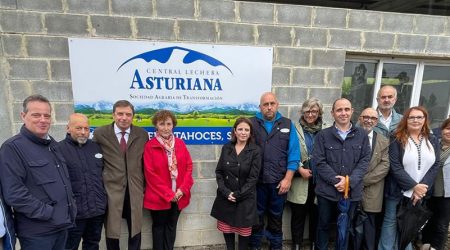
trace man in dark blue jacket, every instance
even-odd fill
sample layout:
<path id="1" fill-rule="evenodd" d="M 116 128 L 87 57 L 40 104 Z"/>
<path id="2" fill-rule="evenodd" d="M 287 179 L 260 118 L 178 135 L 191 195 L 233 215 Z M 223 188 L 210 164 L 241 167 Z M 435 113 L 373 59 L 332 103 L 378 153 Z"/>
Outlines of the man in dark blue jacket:
<path id="1" fill-rule="evenodd" d="M 103 169 L 103 157 L 101 149 L 99 145 L 89 139 L 90 129 L 88 119 L 84 114 L 75 113 L 70 116 L 67 128 L 67 134 L 65 139 L 59 143 L 58 148 L 64 156 L 66 160 L 70 178 L 76 201 L 77 208 L 76 227 L 69 229 L 69 233 L 65 249 L 70 249 L 77 250 L 82 237 L 83 238 L 82 249 L 98 250 L 103 225 L 107 202 L 106 193 L 103 183 L 102 173 Z"/>
<path id="2" fill-rule="evenodd" d="M 328 249 L 328 241 L 330 224 L 332 223 L 332 216 L 338 209 L 338 202 L 343 196 L 345 188 L 345 177 L 349 175 L 349 194 L 350 208 L 348 214 L 351 219 L 357 204 L 362 198 L 363 178 L 367 170 L 371 155 L 371 151 L 367 134 L 363 128 L 354 126 L 351 122 L 351 118 L 353 111 L 350 101 L 342 97 L 334 102 L 331 113 L 335 121 L 332 127 L 324 129 L 316 135 L 314 144 L 313 157 L 316 163 L 317 176 L 316 181 L 316 191 L 318 202 L 318 224 L 316 240 L 316 249 L 321 250 Z M 351 223 L 348 223 L 347 234 L 343 249 L 347 249 L 348 241 L 348 228 Z"/>
<path id="3" fill-rule="evenodd" d="M 24 124 L 18 134 L 4 142 L 0 149 L 0 178 L 5 202 L 13 208 L 17 235 L 22 249 L 26 250 L 59 249 L 64 249 L 68 228 L 73 227 L 76 211 L 76 207 L 64 158 L 54 147 L 58 144 L 48 133 L 51 122 L 51 106 L 48 100 L 40 95 L 31 95 L 24 100 L 21 115 Z"/>
<path id="4" fill-rule="evenodd" d="M 250 243 L 252 249 L 260 249 L 262 237 L 265 235 L 270 242 L 270 249 L 275 250 L 282 249 L 282 218 L 285 200 L 291 185 L 291 181 L 294 174 L 298 169 L 300 160 L 300 150 L 299 141 L 292 121 L 284 117 L 277 111 L 279 103 L 276 97 L 273 93 L 268 92 L 263 94 L 260 101 L 260 110 L 252 120 L 255 136 L 256 144 L 261 147 L 262 162 L 257 189 L 257 210 L 259 218 L 259 224 L 253 227 Z M 264 215 L 267 214 L 267 230 L 264 230 Z"/>

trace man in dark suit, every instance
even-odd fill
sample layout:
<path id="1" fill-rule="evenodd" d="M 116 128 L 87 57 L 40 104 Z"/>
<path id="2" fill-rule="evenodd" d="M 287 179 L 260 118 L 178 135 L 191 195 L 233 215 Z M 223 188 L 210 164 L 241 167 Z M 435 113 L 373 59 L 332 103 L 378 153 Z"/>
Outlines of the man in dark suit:
<path id="1" fill-rule="evenodd" d="M 132 104 L 126 100 L 120 100 L 115 103 L 113 107 L 113 123 L 97 128 L 94 132 L 94 139 L 101 147 L 103 152 L 104 168 L 103 174 L 104 184 L 107 193 L 108 205 L 105 228 L 107 249 L 120 249 L 119 245 L 119 241 L 121 233 L 121 218 L 126 219 L 127 223 L 129 236 L 128 241 L 128 249 L 133 250 L 140 249 L 141 243 L 142 212 L 143 204 L 144 182 L 142 160 L 142 156 L 145 144 L 148 140 L 148 134 L 144 129 L 132 125 L 134 114 L 134 108 Z"/>

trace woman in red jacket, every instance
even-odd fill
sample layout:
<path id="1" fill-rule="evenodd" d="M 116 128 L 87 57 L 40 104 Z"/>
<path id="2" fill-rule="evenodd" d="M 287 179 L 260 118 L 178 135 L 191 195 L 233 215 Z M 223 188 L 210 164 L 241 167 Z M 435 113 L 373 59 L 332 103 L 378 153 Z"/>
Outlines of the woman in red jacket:
<path id="1" fill-rule="evenodd" d="M 193 184 L 192 171 L 192 160 L 184 142 L 180 139 L 174 137 L 173 130 L 177 123 L 176 117 L 170 111 L 162 110 L 156 113 L 153 117 L 152 122 L 156 129 L 156 136 L 146 143 L 144 154 L 144 171 L 146 182 L 146 187 L 144 197 L 144 207 L 150 210 L 153 222 L 152 228 L 153 244 L 153 250 L 172 250 L 174 246 L 178 218 L 182 209 L 188 206 L 190 198 L 190 190 Z"/>

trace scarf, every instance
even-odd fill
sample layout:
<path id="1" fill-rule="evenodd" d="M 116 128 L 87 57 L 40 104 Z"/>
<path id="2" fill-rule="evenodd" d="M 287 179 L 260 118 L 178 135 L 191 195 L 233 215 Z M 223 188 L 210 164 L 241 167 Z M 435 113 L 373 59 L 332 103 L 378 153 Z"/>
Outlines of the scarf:
<path id="1" fill-rule="evenodd" d="M 299 122 L 303 129 L 304 130 L 312 134 L 316 134 L 317 133 L 322 129 L 322 117 L 318 117 L 318 118 L 315 123 L 316 124 L 311 125 L 306 122 L 303 116 L 302 116 L 299 121 Z"/>
<path id="2" fill-rule="evenodd" d="M 444 145 L 441 140 L 441 147 L 442 151 L 441 149 L 440 160 L 440 164 L 439 164 L 441 168 L 442 168 L 446 160 L 447 160 L 450 155 L 450 146 L 449 146 L 444 149 Z"/>
<path id="3" fill-rule="evenodd" d="M 168 160 L 168 166 L 172 181 L 172 185 L 178 176 L 177 163 L 174 145 L 175 145 L 175 139 L 173 134 L 170 135 L 167 139 L 162 137 L 157 131 L 156 134 L 156 138 L 158 141 L 163 147 L 166 153 Z"/>

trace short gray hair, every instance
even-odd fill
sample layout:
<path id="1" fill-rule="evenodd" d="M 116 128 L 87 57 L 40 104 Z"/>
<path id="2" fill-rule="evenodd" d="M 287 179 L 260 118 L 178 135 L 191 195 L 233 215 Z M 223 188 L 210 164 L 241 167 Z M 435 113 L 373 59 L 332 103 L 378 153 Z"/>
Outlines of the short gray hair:
<path id="1" fill-rule="evenodd" d="M 303 102 L 300 112 L 303 113 L 306 111 L 310 110 L 312 107 L 317 106 L 319 109 L 319 117 L 322 117 L 323 113 L 323 105 L 320 101 L 320 100 L 314 97 L 312 97 Z"/>
<path id="2" fill-rule="evenodd" d="M 35 94 L 35 95 L 28 96 L 23 102 L 23 113 L 27 113 L 28 111 L 28 103 L 33 102 L 38 102 L 47 103 L 50 107 L 51 110 L 51 105 L 48 99 L 45 97 L 39 94 Z"/>

